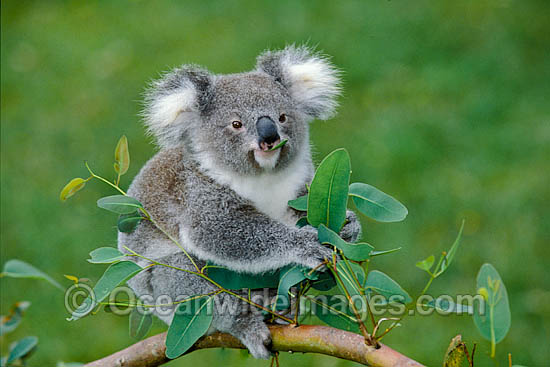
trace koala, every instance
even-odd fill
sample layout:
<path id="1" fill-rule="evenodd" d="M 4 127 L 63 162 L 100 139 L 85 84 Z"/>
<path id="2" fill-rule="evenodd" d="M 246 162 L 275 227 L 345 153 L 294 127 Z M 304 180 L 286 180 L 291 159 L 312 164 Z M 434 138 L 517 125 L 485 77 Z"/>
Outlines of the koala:
<path id="1" fill-rule="evenodd" d="M 236 271 L 261 274 L 291 264 L 297 264 L 313 268 L 332 256 L 332 250 L 318 242 L 317 231 L 313 227 L 296 228 L 295 223 L 303 214 L 288 207 L 288 201 L 306 193 L 306 184 L 310 183 L 314 174 L 309 139 L 309 123 L 314 119 L 326 120 L 334 115 L 340 90 L 339 73 L 326 58 L 305 47 L 288 46 L 284 50 L 263 52 L 258 58 L 254 70 L 238 74 L 216 75 L 196 65 L 182 65 L 152 84 L 146 96 L 145 121 L 149 133 L 155 137 L 160 150 L 141 170 L 130 186 L 128 194 L 141 202 L 161 228 L 178 240 L 200 268 L 209 261 Z M 270 333 L 259 310 L 238 306 L 215 310 L 210 332 L 217 331 L 230 333 L 241 341 L 255 358 L 269 358 Z M 214 292 L 217 288 L 198 276 L 163 266 L 153 266 L 130 280 L 129 284 L 136 294 L 157 297 L 167 295 L 173 299 Z M 119 250 L 126 251 L 125 246 L 144 256 L 172 266 L 195 271 L 193 265 L 184 253 L 171 240 L 148 221 L 142 221 L 132 233 L 118 233 Z M 353 212 L 348 211 L 348 220 L 340 235 L 349 240 L 355 240 L 359 234 L 359 224 Z M 242 302 L 232 295 L 221 293 L 215 299 L 231 306 Z M 175 306 L 171 306 L 169 314 L 157 315 L 168 324 L 172 321 Z M 139 265 L 149 264 L 145 259 L 134 258 Z M 288 142 L 280 148 L 273 150 L 284 138 Z"/>

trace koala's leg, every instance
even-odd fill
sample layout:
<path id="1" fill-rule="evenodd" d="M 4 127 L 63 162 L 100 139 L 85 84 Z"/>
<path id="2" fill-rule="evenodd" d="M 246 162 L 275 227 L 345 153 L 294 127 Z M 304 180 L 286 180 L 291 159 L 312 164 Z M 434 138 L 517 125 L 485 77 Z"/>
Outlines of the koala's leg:
<path id="1" fill-rule="evenodd" d="M 226 294 L 220 294 L 215 298 L 214 309 L 215 311 L 212 326 L 217 330 L 231 334 L 240 340 L 248 349 L 251 354 L 256 358 L 267 359 L 272 355 L 268 348 L 271 343 L 271 334 L 264 321 L 264 317 L 258 308 L 238 299 L 232 295 Z"/>
<path id="2" fill-rule="evenodd" d="M 193 296 L 215 292 L 217 288 L 209 282 L 195 275 L 179 270 L 158 265 L 153 267 L 133 278 L 128 283 L 137 295 L 142 298 L 144 303 L 163 304 L 154 308 L 154 314 L 169 325 L 172 321 L 177 305 L 166 305 L 172 302 L 176 302 Z M 248 349 L 255 358 L 269 358 L 271 354 L 268 349 L 271 342 L 270 332 L 263 320 L 264 318 L 257 308 L 231 295 L 222 293 L 214 297 L 213 320 L 209 333 L 216 331 L 226 332 L 238 338 Z M 182 252 L 155 259 L 157 261 L 172 266 L 189 270 L 195 270 L 191 263 Z M 199 261 L 200 266 L 205 265 Z M 242 296 L 247 296 L 243 291 Z"/>

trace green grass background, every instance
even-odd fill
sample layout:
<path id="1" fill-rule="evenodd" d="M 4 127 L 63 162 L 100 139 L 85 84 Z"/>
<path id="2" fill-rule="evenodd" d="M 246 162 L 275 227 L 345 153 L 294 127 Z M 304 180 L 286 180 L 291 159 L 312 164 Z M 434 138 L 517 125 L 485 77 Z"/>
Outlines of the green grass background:
<path id="1" fill-rule="evenodd" d="M 114 146 L 122 133 L 129 137 L 132 166 L 123 180 L 124 187 L 155 151 L 138 118 L 143 87 L 160 72 L 182 63 L 201 63 L 217 74 L 250 70 L 259 51 L 307 41 L 332 56 L 335 64 L 343 70 L 345 91 L 337 118 L 311 125 L 316 162 L 336 148 L 345 147 L 352 157 L 353 180 L 367 182 L 397 197 L 410 209 L 408 218 L 399 224 L 380 224 L 364 219 L 365 239 L 381 250 L 403 245 L 403 251 L 376 260 L 372 266 L 387 273 L 416 295 L 428 279 L 413 263 L 450 247 L 462 218 L 466 218 L 465 238 L 451 269 L 433 284 L 430 294 L 465 294 L 474 292 L 476 272 L 485 261 L 497 267 L 508 289 L 512 311 L 512 329 L 497 349 L 501 367 L 510 351 L 516 363 L 543 367 L 550 358 L 546 344 L 550 339 L 550 222 L 548 218 L 550 203 L 550 29 L 548 0 L 509 0 L 415 1 L 396 0 L 326 1 L 8 1 L 1 1 L 1 261 L 16 257 L 34 264 L 68 286 L 63 273 L 97 280 L 105 267 L 85 262 L 91 249 L 115 243 L 115 217 L 95 207 L 95 199 L 113 192 L 97 182 L 64 204 L 58 200 L 59 191 L 70 178 L 87 175 L 82 161 L 88 160 L 97 172 L 111 175 Z M 1 340 L 4 353 L 10 341 L 29 334 L 40 337 L 39 349 L 29 362 L 31 366 L 55 365 L 57 361 L 89 361 L 130 345 L 126 319 L 103 312 L 76 322 L 67 322 L 62 293 L 42 281 L 0 279 L 2 315 L 15 301 L 28 300 L 33 303 L 19 329 Z M 488 365 L 488 343 L 482 340 L 468 316 L 409 317 L 383 341 L 396 349 L 431 366 L 439 366 L 450 339 L 460 332 L 469 345 L 478 343 L 479 366 Z M 200 351 L 170 364 L 174 366 L 192 365 L 267 366 L 269 362 L 252 360 L 243 352 L 231 350 Z M 354 364 L 325 356 L 282 354 L 284 366 L 350 366 Z M 152 332 L 163 330 L 158 322 Z"/>

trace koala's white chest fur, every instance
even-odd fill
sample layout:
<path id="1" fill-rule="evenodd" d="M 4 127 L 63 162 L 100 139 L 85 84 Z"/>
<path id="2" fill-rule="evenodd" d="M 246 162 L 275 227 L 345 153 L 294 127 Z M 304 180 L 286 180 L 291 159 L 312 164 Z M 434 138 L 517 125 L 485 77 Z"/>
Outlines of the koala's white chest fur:
<path id="1" fill-rule="evenodd" d="M 272 218 L 290 225 L 294 225 L 295 220 L 289 211 L 288 201 L 296 198 L 298 193 L 304 186 L 310 173 L 306 154 L 296 158 L 296 160 L 285 169 L 280 171 L 274 172 L 267 171 L 260 175 L 256 176 L 244 176 L 216 168 L 209 164 L 203 161 L 202 168 L 214 179 L 218 182 L 229 187 L 242 197 L 251 201 L 258 210 Z"/>

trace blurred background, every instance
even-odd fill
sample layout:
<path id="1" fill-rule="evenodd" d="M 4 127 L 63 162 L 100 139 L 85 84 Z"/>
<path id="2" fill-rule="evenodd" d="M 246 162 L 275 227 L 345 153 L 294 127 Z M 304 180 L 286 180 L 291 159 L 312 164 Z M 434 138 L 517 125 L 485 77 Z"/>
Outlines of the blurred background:
<path id="1" fill-rule="evenodd" d="M 312 131 L 316 162 L 336 148 L 345 147 L 352 157 L 353 181 L 367 182 L 400 199 L 409 209 L 408 219 L 398 224 L 379 224 L 364 218 L 364 238 L 380 250 L 401 246 L 403 251 L 376 259 L 371 267 L 387 272 L 413 294 L 419 294 L 428 277 L 413 266 L 416 261 L 449 248 L 463 218 L 467 219 L 463 242 L 452 268 L 432 284 L 431 295 L 475 293 L 475 277 L 482 263 L 491 262 L 500 273 L 508 289 L 512 312 L 512 329 L 497 349 L 501 365 L 507 365 L 507 353 L 511 352 L 515 363 L 531 366 L 547 365 L 550 355 L 543 342 L 550 340 L 550 223 L 547 215 L 550 203 L 550 21 L 550 6 L 547 0 L 379 1 L 160 1 L 8 1 L 1 1 L 1 263 L 13 257 L 32 263 L 68 287 L 71 283 L 63 273 L 97 280 L 106 267 L 87 263 L 88 253 L 99 246 L 114 246 L 116 241 L 115 216 L 96 207 L 96 199 L 114 192 L 96 181 L 65 203 L 58 201 L 59 190 L 73 177 L 88 177 L 82 161 L 88 160 L 96 172 L 111 177 L 114 147 L 122 134 L 128 135 L 132 166 L 122 182 L 124 188 L 155 150 L 138 117 L 144 86 L 161 72 L 183 63 L 198 63 L 219 74 L 252 69 L 257 54 L 265 49 L 306 42 L 327 53 L 344 73 L 344 89 L 339 116 L 328 122 L 313 122 Z M 26 300 L 33 302 L 19 330 L 3 338 L 2 352 L 12 340 L 28 335 L 39 336 L 39 349 L 29 361 L 30 365 L 52 366 L 58 361 L 91 361 L 134 343 L 128 335 L 127 319 L 103 312 L 75 322 L 67 322 L 62 293 L 45 282 L 4 278 L 0 280 L 2 315 L 17 301 Z M 450 339 L 460 332 L 469 346 L 478 342 L 479 365 L 488 365 L 488 343 L 481 338 L 469 316 L 410 317 L 384 339 L 386 344 L 428 365 L 440 365 Z M 173 366 L 194 365 L 268 366 L 269 362 L 252 360 L 245 352 L 232 350 L 199 351 L 169 364 Z M 281 355 L 283 366 L 352 366 L 350 362 L 319 355 Z M 156 323 L 150 335 L 165 328 Z"/>

